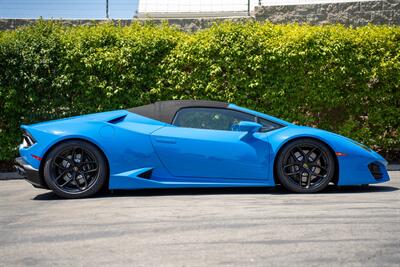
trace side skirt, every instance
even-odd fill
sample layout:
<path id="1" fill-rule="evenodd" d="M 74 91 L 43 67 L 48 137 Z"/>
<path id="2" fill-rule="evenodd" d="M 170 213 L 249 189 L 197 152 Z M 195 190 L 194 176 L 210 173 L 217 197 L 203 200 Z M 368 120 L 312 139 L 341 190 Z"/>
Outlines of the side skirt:
<path id="1" fill-rule="evenodd" d="M 230 187 L 268 187 L 275 186 L 274 180 L 250 180 L 228 179 L 221 179 L 215 180 L 207 178 L 201 181 L 198 181 L 203 179 L 189 177 L 181 178 L 176 181 L 172 180 L 159 180 L 154 177 L 148 178 L 143 178 L 140 176 L 144 173 L 148 173 L 153 168 L 144 168 L 112 175 L 110 176 L 109 189 L 129 189 L 174 188 L 185 188 Z"/>

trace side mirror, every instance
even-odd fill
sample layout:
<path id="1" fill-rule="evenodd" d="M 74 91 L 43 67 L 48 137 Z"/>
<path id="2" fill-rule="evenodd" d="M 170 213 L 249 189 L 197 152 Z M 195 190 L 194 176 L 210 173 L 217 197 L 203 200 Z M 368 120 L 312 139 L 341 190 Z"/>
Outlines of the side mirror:
<path id="1" fill-rule="evenodd" d="M 240 121 L 238 125 L 238 130 L 241 131 L 249 133 L 247 134 L 252 134 L 256 132 L 262 128 L 262 125 L 258 123 L 249 121 Z"/>

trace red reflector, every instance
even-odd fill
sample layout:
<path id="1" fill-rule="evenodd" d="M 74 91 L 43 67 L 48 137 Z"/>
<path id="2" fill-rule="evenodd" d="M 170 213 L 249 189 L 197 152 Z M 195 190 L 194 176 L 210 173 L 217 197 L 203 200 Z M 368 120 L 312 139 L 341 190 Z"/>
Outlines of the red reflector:
<path id="1" fill-rule="evenodd" d="M 40 161 L 43 159 L 41 157 L 31 154 L 31 155 L 33 158 L 39 160 Z"/>
<path id="2" fill-rule="evenodd" d="M 347 156 L 347 154 L 340 152 L 339 152 L 334 153 L 338 156 Z"/>

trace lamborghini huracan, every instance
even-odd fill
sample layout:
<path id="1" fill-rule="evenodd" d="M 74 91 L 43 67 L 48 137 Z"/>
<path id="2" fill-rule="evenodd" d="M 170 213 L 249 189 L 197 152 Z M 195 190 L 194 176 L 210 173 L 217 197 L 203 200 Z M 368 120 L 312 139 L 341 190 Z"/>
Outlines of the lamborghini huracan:
<path id="1" fill-rule="evenodd" d="M 300 193 L 313 193 L 322 191 L 331 183 L 338 185 L 361 185 L 385 182 L 389 180 L 385 159 L 365 145 L 337 134 L 318 129 L 295 125 L 286 121 L 232 104 L 213 101 L 187 100 L 175 100 L 158 102 L 129 109 L 85 115 L 29 125 L 22 125 L 23 140 L 19 147 L 20 156 L 16 160 L 16 168 L 34 187 L 49 189 L 62 198 L 79 198 L 92 196 L 103 189 L 185 188 L 208 187 L 269 187 L 280 184 L 290 191 Z"/>

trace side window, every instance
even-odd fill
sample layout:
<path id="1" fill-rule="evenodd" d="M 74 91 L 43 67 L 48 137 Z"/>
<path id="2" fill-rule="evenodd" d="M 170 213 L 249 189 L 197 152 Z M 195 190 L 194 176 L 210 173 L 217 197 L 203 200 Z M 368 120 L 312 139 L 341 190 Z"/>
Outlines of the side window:
<path id="1" fill-rule="evenodd" d="M 281 125 L 272 122 L 265 119 L 259 118 L 258 118 L 257 122 L 262 125 L 262 129 L 261 127 L 260 132 L 266 132 L 279 128 L 281 128 Z"/>
<path id="2" fill-rule="evenodd" d="M 248 114 L 232 110 L 220 108 L 183 108 L 177 112 L 174 119 L 172 124 L 179 127 L 206 129 L 219 130 L 232 131 L 235 125 L 236 125 L 241 121 L 255 121 L 255 116 Z"/>

